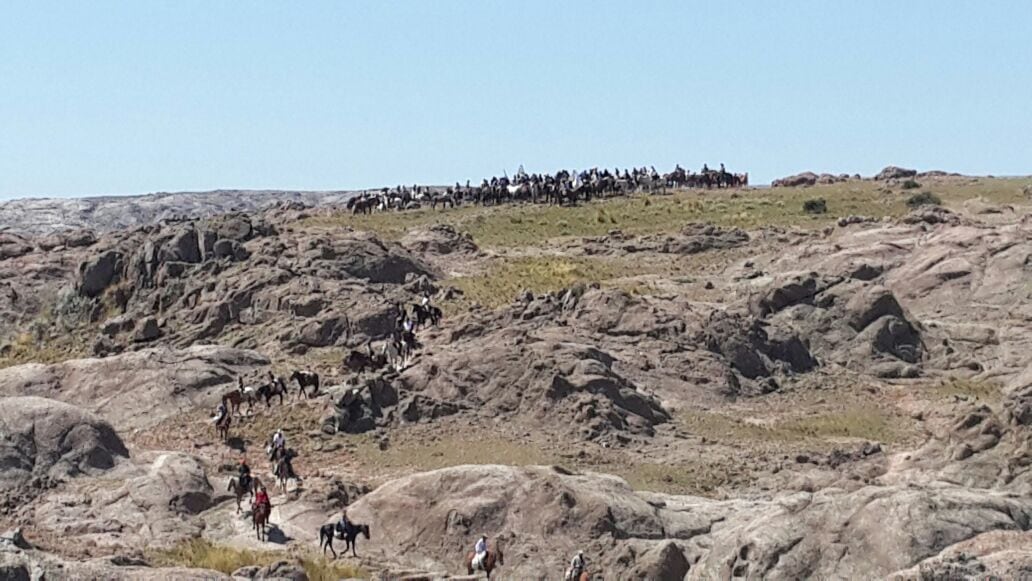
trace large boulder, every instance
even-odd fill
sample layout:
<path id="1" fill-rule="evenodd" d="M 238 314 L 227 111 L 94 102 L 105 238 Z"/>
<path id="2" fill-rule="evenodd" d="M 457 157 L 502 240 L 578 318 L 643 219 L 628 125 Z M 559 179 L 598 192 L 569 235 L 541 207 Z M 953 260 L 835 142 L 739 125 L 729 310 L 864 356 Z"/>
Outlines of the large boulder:
<path id="1" fill-rule="evenodd" d="M 163 510 L 169 509 L 186 514 L 197 514 L 211 507 L 213 502 L 213 489 L 206 476 L 203 464 L 196 457 L 180 453 L 166 453 L 156 457 L 147 474 L 130 481 L 128 488 L 131 497 L 136 504 L 146 510 L 158 509 Z"/>
<path id="2" fill-rule="evenodd" d="M 128 457 L 128 451 L 120 438 L 110 425 L 76 406 L 40 397 L 0 397 L 0 488 L 11 490 L 27 484 L 33 480 L 59 480 L 84 474 L 98 474 L 113 467 L 121 459 Z"/>
<path id="3" fill-rule="evenodd" d="M 873 179 L 881 181 L 883 180 L 911 178 L 917 176 L 917 171 L 912 169 L 907 169 L 895 166 L 887 166 L 880 171 Z"/>
<path id="4" fill-rule="evenodd" d="M 817 183 L 818 175 L 812 172 L 805 172 L 773 180 L 771 184 L 773 187 L 790 187 L 811 186 Z"/>
<path id="5" fill-rule="evenodd" d="M 342 337 L 346 338 L 348 330 L 348 321 L 345 316 L 337 314 L 330 314 L 319 319 L 307 322 L 301 327 L 296 339 L 298 343 L 311 347 L 324 347 L 336 344 Z"/>
<path id="6" fill-rule="evenodd" d="M 80 293 L 87 297 L 95 297 L 99 295 L 120 277 L 123 266 L 123 254 L 112 249 L 104 252 L 92 259 L 80 264 L 78 287 Z"/>
<path id="7" fill-rule="evenodd" d="M 252 374 L 269 364 L 268 359 L 252 351 L 216 346 L 196 346 L 181 350 L 160 347 L 142 350 L 99 359 L 78 359 L 51 365 L 29 364 L 0 369 L 0 395 L 40 395 L 57 399 L 94 412 L 123 430 L 151 427 L 186 408 L 212 406 L 224 390 L 234 386 L 239 375 Z"/>
<path id="8" fill-rule="evenodd" d="M 450 225 L 446 224 L 435 224 L 427 228 L 410 231 L 400 242 L 405 248 L 419 255 L 442 256 L 457 254 L 474 254 L 480 251 L 469 233 L 460 232 Z"/>
<path id="9" fill-rule="evenodd" d="M 4 260 L 12 258 L 16 258 L 27 254 L 33 250 L 32 245 L 25 239 L 12 233 L 0 232 L 0 260 Z"/>
<path id="10" fill-rule="evenodd" d="M 640 391 L 636 385 L 615 370 L 613 356 L 588 345 L 548 340 L 522 344 L 516 346 L 492 339 L 477 341 L 477 348 L 468 348 L 465 343 L 424 356 L 414 365 L 402 373 L 396 382 L 402 390 L 418 393 L 431 401 L 444 402 L 479 409 L 492 416 L 520 415 L 528 422 L 573 430 L 583 437 L 594 439 L 616 432 L 648 435 L 654 433 L 654 426 L 668 421 L 671 417 L 655 398 Z"/>

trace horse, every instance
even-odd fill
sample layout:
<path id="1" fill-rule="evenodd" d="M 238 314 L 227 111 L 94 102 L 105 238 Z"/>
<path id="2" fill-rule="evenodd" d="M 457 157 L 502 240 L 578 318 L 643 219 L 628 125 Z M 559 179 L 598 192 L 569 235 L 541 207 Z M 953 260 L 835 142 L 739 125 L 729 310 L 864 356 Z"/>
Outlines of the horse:
<path id="1" fill-rule="evenodd" d="M 254 505 L 252 512 L 252 521 L 254 529 L 256 533 L 256 538 L 260 541 L 264 542 L 266 539 L 266 526 L 268 523 L 271 510 L 271 506 L 264 504 Z"/>
<path id="2" fill-rule="evenodd" d="M 339 521 L 337 523 L 333 523 L 322 525 L 319 532 L 320 546 L 324 555 L 327 547 L 336 559 L 338 555 L 334 549 L 332 543 L 335 533 L 346 542 L 345 547 L 342 553 L 346 554 L 350 546 L 353 557 L 357 557 L 356 549 L 358 534 L 364 535 L 367 540 L 370 538 L 369 525 L 350 523 L 343 527 Z"/>
<path id="3" fill-rule="evenodd" d="M 296 381 L 299 387 L 298 398 L 303 394 L 307 400 L 309 396 L 306 391 L 306 387 L 313 386 L 312 396 L 318 395 L 320 387 L 320 379 L 318 373 L 310 371 L 294 371 L 290 377 L 290 381 Z"/>
<path id="4" fill-rule="evenodd" d="M 243 377 L 238 378 L 238 385 L 237 389 L 227 392 L 222 395 L 221 400 L 231 413 L 240 413 L 240 407 L 243 402 L 247 402 L 248 406 L 248 414 L 251 413 L 255 400 L 254 393 L 250 390 L 244 387 L 243 382 Z"/>
<path id="5" fill-rule="evenodd" d="M 425 306 L 416 303 L 413 307 L 413 314 L 416 320 L 416 326 L 417 328 L 425 326 L 426 322 L 429 321 L 435 328 L 439 323 L 442 316 L 442 311 L 437 307 L 429 304 Z"/>
<path id="6" fill-rule="evenodd" d="M 498 567 L 504 564 L 504 558 L 501 546 L 496 542 L 493 550 L 489 548 L 479 567 L 486 573 L 486 579 L 491 579 L 491 572 Z M 473 564 L 475 553 L 469 552 L 466 559 L 467 575 L 474 575 L 474 569 Z"/>
<path id="7" fill-rule="evenodd" d="M 236 498 L 237 509 L 237 513 L 241 512 L 241 501 L 245 495 L 249 495 L 253 501 L 255 487 L 259 484 L 256 477 L 251 477 L 250 486 L 244 487 L 242 482 L 236 478 L 231 478 L 226 491 L 233 492 Z"/>
<path id="8" fill-rule="evenodd" d="M 377 355 L 353 349 L 349 353 L 345 358 L 342 365 L 347 369 L 360 374 L 366 370 L 375 370 L 384 367 L 387 363 L 386 359 L 381 355 Z"/>
<path id="9" fill-rule="evenodd" d="M 215 426 L 217 435 L 224 442 L 228 440 L 229 434 L 229 427 L 230 429 L 232 415 L 227 411 L 221 420 Z"/>
<path id="10" fill-rule="evenodd" d="M 272 377 L 268 383 L 264 384 L 256 390 L 256 395 L 264 399 L 267 407 L 271 407 L 271 399 L 278 396 L 280 405 L 283 405 L 283 397 L 287 392 L 287 388 L 284 382 L 280 379 Z"/>
<path id="11" fill-rule="evenodd" d="M 294 471 L 290 460 L 296 455 L 289 451 L 277 460 L 273 471 L 282 490 L 284 495 L 287 493 L 287 481 L 291 479 L 295 480 L 297 486 L 301 485 L 302 480 Z"/>

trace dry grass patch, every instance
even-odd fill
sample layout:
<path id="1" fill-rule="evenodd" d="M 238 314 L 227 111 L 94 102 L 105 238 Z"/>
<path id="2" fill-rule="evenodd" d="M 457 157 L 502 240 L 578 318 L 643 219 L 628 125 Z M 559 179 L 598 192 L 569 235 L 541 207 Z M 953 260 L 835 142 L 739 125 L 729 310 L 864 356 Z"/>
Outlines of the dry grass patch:
<path id="1" fill-rule="evenodd" d="M 502 261 L 494 265 L 487 271 L 478 275 L 451 279 L 449 283 L 463 291 L 463 300 L 468 303 L 477 303 L 486 307 L 497 307 L 513 301 L 521 291 L 528 290 L 536 294 L 551 292 L 581 284 L 604 281 L 627 274 L 618 262 L 610 260 L 556 257 L 528 257 Z"/>
<path id="2" fill-rule="evenodd" d="M 739 475 L 733 473 L 727 465 L 708 465 L 699 461 L 690 465 L 674 464 L 645 463 L 623 468 L 608 469 L 625 479 L 635 490 L 645 490 L 669 494 L 684 494 L 704 496 L 711 496 L 720 488 L 733 484 L 739 480 Z"/>
<path id="3" fill-rule="evenodd" d="M 336 581 L 343 578 L 369 578 L 369 574 L 361 568 L 305 554 L 293 556 L 283 552 L 270 552 L 241 549 L 215 544 L 203 539 L 192 539 L 166 551 L 156 551 L 151 556 L 153 563 L 158 566 L 169 566 L 207 569 L 221 572 L 228 575 L 243 567 L 254 566 L 264 567 L 283 560 L 300 562 L 311 581 Z"/>
<path id="4" fill-rule="evenodd" d="M 720 413 L 690 411 L 679 414 L 679 421 L 690 433 L 720 441 L 756 443 L 760 442 L 813 444 L 828 443 L 842 439 L 866 440 L 890 443 L 903 441 L 911 433 L 899 413 L 873 404 L 853 403 L 838 409 L 830 409 L 809 415 L 781 418 L 764 423 L 744 421 Z"/>
<path id="5" fill-rule="evenodd" d="M 992 403 L 1000 400 L 1002 396 L 1002 386 L 996 382 L 961 379 L 956 379 L 931 387 L 931 393 L 937 397 L 948 398 L 956 396 L 967 397 Z"/>

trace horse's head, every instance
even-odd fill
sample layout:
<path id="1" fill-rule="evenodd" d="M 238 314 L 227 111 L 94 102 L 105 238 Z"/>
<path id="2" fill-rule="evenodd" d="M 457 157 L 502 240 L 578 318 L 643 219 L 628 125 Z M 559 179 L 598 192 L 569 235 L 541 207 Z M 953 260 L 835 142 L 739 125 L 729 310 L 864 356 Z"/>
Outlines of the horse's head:
<path id="1" fill-rule="evenodd" d="M 361 532 L 365 537 L 367 540 L 370 539 L 370 530 L 369 525 L 364 524 L 359 526 L 359 528 Z"/>

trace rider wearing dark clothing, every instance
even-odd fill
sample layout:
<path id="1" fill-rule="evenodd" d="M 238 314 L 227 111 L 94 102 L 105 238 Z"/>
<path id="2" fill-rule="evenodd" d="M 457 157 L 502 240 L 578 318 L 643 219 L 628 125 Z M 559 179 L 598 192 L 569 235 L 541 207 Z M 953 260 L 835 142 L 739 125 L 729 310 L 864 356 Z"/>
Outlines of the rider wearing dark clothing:
<path id="1" fill-rule="evenodd" d="M 239 467 L 239 480 L 244 489 L 249 489 L 251 482 L 251 473 L 250 468 L 245 459 L 241 459 Z"/>

